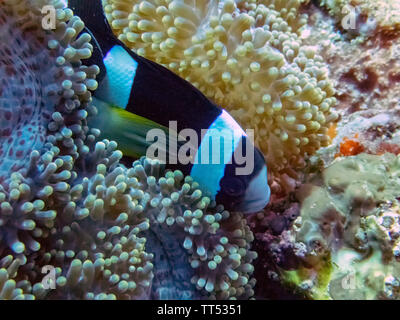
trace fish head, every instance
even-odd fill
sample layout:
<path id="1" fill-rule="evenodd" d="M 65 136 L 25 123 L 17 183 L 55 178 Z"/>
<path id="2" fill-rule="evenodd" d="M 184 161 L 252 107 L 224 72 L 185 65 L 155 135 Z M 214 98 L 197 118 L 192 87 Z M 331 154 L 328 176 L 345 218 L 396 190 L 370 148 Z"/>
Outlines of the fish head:
<path id="1" fill-rule="evenodd" d="M 247 149 L 246 154 L 252 153 L 253 157 L 248 158 L 246 163 L 242 163 L 239 158 L 233 157 L 232 162 L 226 166 L 224 177 L 220 180 L 220 189 L 216 197 L 217 203 L 222 203 L 227 210 L 234 211 L 239 211 L 245 213 L 253 213 L 261 211 L 268 203 L 270 198 L 270 189 L 268 183 L 267 166 L 263 155 L 257 148 L 253 147 L 251 152 Z M 247 140 L 244 144 L 249 143 Z"/>

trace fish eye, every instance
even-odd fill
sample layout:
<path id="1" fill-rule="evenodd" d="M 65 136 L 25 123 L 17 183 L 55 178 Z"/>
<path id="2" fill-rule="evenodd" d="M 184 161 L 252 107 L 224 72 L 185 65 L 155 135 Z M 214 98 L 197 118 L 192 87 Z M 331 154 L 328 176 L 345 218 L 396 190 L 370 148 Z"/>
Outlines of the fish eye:
<path id="1" fill-rule="evenodd" d="M 229 196 L 233 196 L 237 197 L 243 195 L 245 192 L 245 184 L 243 180 L 238 177 L 232 177 L 228 179 L 227 178 L 224 182 L 222 186 L 225 193 Z"/>

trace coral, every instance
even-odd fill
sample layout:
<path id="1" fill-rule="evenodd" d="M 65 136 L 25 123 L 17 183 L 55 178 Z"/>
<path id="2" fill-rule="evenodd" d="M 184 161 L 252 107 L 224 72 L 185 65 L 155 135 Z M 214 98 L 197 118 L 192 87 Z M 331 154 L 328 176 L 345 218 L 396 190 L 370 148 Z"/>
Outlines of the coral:
<path id="1" fill-rule="evenodd" d="M 336 156 L 353 156 L 361 153 L 365 150 L 363 145 L 357 140 L 359 134 L 355 134 L 354 139 L 350 139 L 346 137 L 345 137 L 342 143 L 340 143 L 340 147 L 339 152 Z"/>
<path id="2" fill-rule="evenodd" d="M 378 147 L 377 151 L 378 152 L 376 153 L 380 155 L 389 152 L 387 153 L 392 153 L 396 155 L 399 155 L 400 153 L 400 146 L 396 144 L 392 143 L 385 142 L 381 142 Z"/>
<path id="3" fill-rule="evenodd" d="M 255 296 L 264 299 L 269 299 L 273 300 L 280 299 L 297 299 L 302 298 L 290 288 L 283 286 L 280 276 L 280 269 L 289 269 L 298 267 L 298 259 L 293 252 L 295 242 L 294 239 L 287 239 L 288 233 L 291 228 L 293 223 L 300 213 L 300 206 L 294 197 L 289 196 L 275 201 L 268 206 L 264 211 L 249 217 L 248 220 L 255 237 L 253 244 L 253 248 L 258 254 L 258 258 L 255 263 L 255 276 L 257 280 L 255 288 Z"/>
<path id="4" fill-rule="evenodd" d="M 338 103 L 336 108 L 340 116 L 336 129 L 337 133 L 332 138 L 332 143 L 327 147 L 319 149 L 315 155 L 324 160 L 326 167 L 334 160 L 335 155 L 340 154 L 340 145 L 345 143 L 346 137 L 364 148 L 364 152 L 374 154 L 381 154 L 386 151 L 396 153 L 396 148 L 400 145 L 399 134 L 399 119 L 400 111 L 398 98 L 399 84 L 399 44 L 400 38 L 394 34 L 390 37 L 381 33 L 375 33 L 361 41 L 357 38 L 352 40 L 337 25 L 337 21 L 313 1 L 307 7 L 306 11 L 309 16 L 309 23 L 300 36 L 306 45 L 312 45 L 318 43 L 318 52 L 330 66 L 330 78 L 335 82 L 336 95 Z M 344 151 L 343 156 L 349 153 Z M 354 139 L 355 134 L 359 137 Z"/>
<path id="5" fill-rule="evenodd" d="M 338 165 L 335 169 L 324 169 L 335 164 L 335 156 L 351 156 L 362 151 L 370 154 L 379 155 L 389 152 L 396 154 L 400 144 L 399 135 L 399 124 L 398 83 L 396 75 L 398 71 L 398 38 L 393 34 L 372 33 L 361 42 L 359 37 L 351 41 L 352 35 L 344 33 L 336 27 L 338 21 L 328 15 L 312 1 L 306 9 L 310 23 L 302 30 L 300 37 L 305 45 L 318 45 L 318 53 L 328 62 L 330 69 L 330 77 L 334 82 L 337 90 L 339 121 L 331 127 L 328 133 L 332 140 L 330 146 L 319 149 L 307 164 L 306 177 L 310 178 L 316 174 L 322 179 L 323 171 L 341 172 Z M 397 300 L 396 294 L 385 293 L 391 286 L 383 287 L 386 280 L 378 279 L 376 283 L 361 283 L 375 272 L 383 274 L 389 279 L 391 274 L 395 285 L 396 273 L 391 271 L 392 267 L 398 267 L 394 261 L 382 263 L 379 254 L 370 259 L 365 259 L 365 264 L 352 261 L 351 265 L 345 265 L 346 251 L 341 249 L 339 254 L 334 242 L 326 244 L 331 249 L 317 256 L 314 261 L 310 255 L 303 259 L 310 248 L 303 241 L 296 241 L 297 232 L 292 232 L 293 226 L 288 226 L 279 236 L 271 235 L 271 231 L 254 229 L 258 254 L 266 263 L 261 273 L 268 276 L 271 270 L 277 273 L 275 283 L 286 284 L 286 290 L 295 289 L 297 297 L 342 299 L 381 298 L 389 297 Z M 323 186 L 329 193 L 329 198 L 320 193 L 322 203 L 330 203 L 331 197 L 335 202 L 343 197 L 342 193 L 334 194 L 327 186 Z M 301 188 L 305 193 L 303 198 L 307 198 L 307 186 Z M 290 261 L 289 265 L 282 265 L 281 261 Z M 319 195 L 316 190 L 313 200 Z M 318 182 L 318 188 L 324 183 Z M 345 212 L 351 214 L 348 207 Z M 379 270 L 373 270 L 375 264 Z M 338 178 L 343 179 L 339 172 Z"/>
<path id="6" fill-rule="evenodd" d="M 325 59 L 331 66 L 331 78 L 336 81 L 338 104 L 337 109 L 342 111 L 342 113 L 347 114 L 365 110 L 378 109 L 386 111 L 395 108 L 399 108 L 397 93 L 400 87 L 400 68 L 399 59 L 400 53 L 399 48 L 400 38 L 396 38 L 391 43 L 381 44 L 379 40 L 371 40 L 359 45 L 355 45 L 350 42 L 342 41 L 332 43 L 324 49 L 323 55 Z"/>
<path id="7" fill-rule="evenodd" d="M 298 197 L 301 203 L 300 216 L 294 223 L 293 235 L 298 245 L 302 244 L 304 250 L 298 251 L 297 255 L 302 262 L 300 266 L 290 271 L 283 272 L 283 279 L 311 298 L 344 299 L 399 299 L 399 233 L 400 223 L 398 210 L 400 193 L 400 157 L 387 153 L 380 156 L 365 154 L 338 159 L 321 174 L 316 174 L 310 182 L 299 189 Z"/>
<path id="8" fill-rule="evenodd" d="M 256 143 L 265 154 L 270 168 L 274 172 L 284 171 L 289 167 L 297 168 L 303 166 L 303 158 L 314 153 L 317 149 L 330 143 L 327 133 L 330 124 L 338 118 L 332 108 L 336 102 L 333 87 L 328 77 L 328 69 L 321 57 L 315 53 L 315 48 L 311 46 L 304 46 L 299 36 L 301 28 L 307 21 L 306 17 L 298 12 L 301 1 L 211 1 L 130 1 L 104 0 L 104 6 L 107 17 L 116 34 L 127 46 L 135 50 L 138 54 L 162 64 L 190 82 L 212 100 L 230 111 L 233 116 L 247 129 L 255 129 Z"/>
<path id="9" fill-rule="evenodd" d="M 350 23 L 349 13 L 354 15 L 355 29 L 347 30 L 365 38 L 369 37 L 377 33 L 380 33 L 389 36 L 394 34 L 398 35 L 400 30 L 400 3 L 396 0 L 321 0 L 320 5 L 326 7 L 331 15 L 332 15 L 339 21 L 345 19 L 343 24 Z"/>
<path id="10" fill-rule="evenodd" d="M 0 185 L 0 299 L 128 299 L 169 298 L 181 299 L 198 298 L 248 298 L 253 295 L 252 262 L 257 256 L 249 247 L 253 237 L 241 213 L 229 213 L 202 195 L 197 183 L 179 171 L 168 171 L 156 161 L 141 158 L 129 169 L 119 163 L 122 156 L 115 142 L 106 140 L 99 141 L 100 130 L 87 127 L 87 117 L 96 114 L 97 109 L 91 102 L 91 91 L 97 88 L 95 77 L 99 70 L 97 66 L 83 66 L 81 60 L 91 56 L 90 35 L 82 32 L 84 23 L 59 1 L 21 0 L 16 2 L 6 1 L 1 4 L 1 22 L 15 34 L 14 50 L 20 53 L 20 60 L 6 59 L 1 61 L 0 70 L 14 70 L 18 76 L 15 81 L 25 82 L 33 94 L 21 95 L 14 91 L 16 86 L 11 80 L 5 83 L 1 103 L 5 118 L 11 112 L 11 119 L 15 119 L 15 127 L 2 123 L 13 138 L 7 141 L 6 149 L 11 149 L 14 141 L 23 146 L 24 157 L 18 159 L 17 166 L 9 166 L 7 157 L 3 157 L 2 172 L 3 178 Z M 44 31 L 40 26 L 41 18 L 40 8 L 46 4 L 53 4 L 57 9 L 56 29 Z M 29 125 L 25 118 L 18 116 L 19 110 L 11 109 L 10 101 L 18 106 L 29 106 L 35 122 Z M 40 76 L 42 57 L 47 58 L 45 65 L 50 69 L 45 78 Z M 34 59 L 25 53 L 31 40 L 35 44 Z M 44 273 L 54 270 L 54 278 L 44 278 Z M 35 142 L 21 144 L 23 136 Z"/>
<path id="11" fill-rule="evenodd" d="M 337 29 L 335 19 L 326 14 L 320 7 L 310 4 L 307 11 L 310 17 L 308 26 L 301 36 L 304 43 L 308 45 L 319 44 L 319 53 L 330 66 L 330 78 L 334 81 L 338 100 L 337 109 L 344 118 L 357 111 L 374 110 L 387 111 L 399 107 L 397 96 L 399 89 L 400 72 L 399 57 L 399 44 L 400 38 L 396 36 L 386 37 L 380 34 L 375 34 L 361 42 L 355 40 L 351 41 L 345 37 L 341 31 Z"/>
<path id="12" fill-rule="evenodd" d="M 318 150 L 315 156 L 310 159 L 310 163 L 317 162 L 322 160 L 325 167 L 330 165 L 335 158 L 339 156 L 347 156 L 356 155 L 362 152 L 379 155 L 389 152 L 395 154 L 399 154 L 400 138 L 399 124 L 400 110 L 396 108 L 392 110 L 383 111 L 374 109 L 356 112 L 347 115 L 343 115 L 341 120 L 337 123 L 337 133 L 330 146 Z"/>

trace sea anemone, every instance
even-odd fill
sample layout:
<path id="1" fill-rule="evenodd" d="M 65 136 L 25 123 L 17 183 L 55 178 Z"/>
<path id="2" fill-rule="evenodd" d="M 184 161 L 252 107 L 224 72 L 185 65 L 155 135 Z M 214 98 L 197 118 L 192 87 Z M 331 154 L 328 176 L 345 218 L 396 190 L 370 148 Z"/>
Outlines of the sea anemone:
<path id="1" fill-rule="evenodd" d="M 30 94 L 19 94 L 14 83 L 4 86 L 1 105 L 5 118 L 15 119 L 15 128 L 0 122 L 12 139 L 5 141 L 5 150 L 11 149 L 16 140 L 21 147 L 26 157 L 18 157 L 17 166 L 11 166 L 7 156 L 3 156 L 0 198 L 0 299 L 132 299 L 165 298 L 185 299 L 194 298 L 248 298 L 253 295 L 252 262 L 257 255 L 250 250 L 252 234 L 240 213 L 231 214 L 202 195 L 197 183 L 179 171 L 168 171 L 156 161 L 144 158 L 133 163 L 130 169 L 119 163 L 122 155 L 114 141 L 105 140 L 99 141 L 100 130 L 87 127 L 86 117 L 96 114 L 96 106 L 91 103 L 91 91 L 97 88 L 95 77 L 99 70 L 97 66 L 83 66 L 81 60 L 90 57 L 92 50 L 89 34 L 83 32 L 84 23 L 59 1 L 21 0 L 17 2 L 2 2 L 0 19 L 14 34 L 17 57 L 17 64 L 11 58 L 1 61 L 0 69 L 18 74 L 17 80 L 22 84 L 27 83 Z M 46 30 L 41 27 L 43 5 L 52 5 L 56 10 L 55 30 Z M 22 109 L 25 104 L 36 122 L 29 122 L 11 108 L 11 102 Z M 49 72 L 42 78 L 40 65 L 45 57 Z M 23 53 L 34 51 L 41 59 Z M 26 43 L 34 43 L 32 50 Z"/>
<path id="2" fill-rule="evenodd" d="M 330 124 L 338 118 L 332 108 L 336 102 L 333 86 L 328 77 L 328 68 L 313 46 L 303 46 L 298 32 L 308 19 L 298 12 L 301 1 L 189 1 L 158 1 L 104 0 L 103 4 L 108 19 L 114 31 L 127 46 L 135 50 L 138 54 L 162 64 L 190 82 L 216 103 L 229 110 L 234 117 L 247 129 L 255 129 L 255 142 L 265 154 L 270 169 L 274 172 L 284 171 L 289 167 L 302 167 L 304 157 L 312 154 L 322 146 L 326 146 L 330 140 L 327 134 Z"/>
<path id="3" fill-rule="evenodd" d="M 76 178 L 76 173 L 72 169 L 73 163 L 85 149 L 83 142 L 88 129 L 83 122 L 87 114 L 85 108 L 90 99 L 89 89 L 95 89 L 98 83 L 93 79 L 98 71 L 97 67 L 85 67 L 80 64 L 80 59 L 91 56 L 91 47 L 88 35 L 76 36 L 83 30 L 84 24 L 78 17 L 73 17 L 71 10 L 63 9 L 61 3 L 57 1 L 53 2 L 56 13 L 56 29 L 52 32 L 47 32 L 41 28 L 40 22 L 42 17 L 40 8 L 49 2 L 43 1 L 24 1 L 5 1 L 2 5 L 0 15 L 4 30 L 2 44 L 8 43 L 9 31 L 13 36 L 11 49 L 1 49 L 4 54 L 0 69 L 4 73 L 3 80 L 1 106 L 2 117 L 1 172 L 1 229 L 2 246 L 6 245 L 15 253 L 20 254 L 30 250 L 37 251 L 41 245 L 32 239 L 38 237 L 37 230 L 41 225 L 50 228 L 56 215 L 55 211 L 48 210 L 48 206 L 70 188 L 69 182 Z"/>
<path id="4" fill-rule="evenodd" d="M 43 17 L 40 10 L 48 2 L 44 1 L 36 1 L 35 5 L 27 5 L 26 1 L 5 1 L 1 8 L 0 14 L 1 34 L 2 43 L 0 47 L 1 58 L 0 69 L 2 81 L 1 89 L 0 120 L 1 129 L 0 136 L 0 181 L 4 181 L 9 172 L 14 172 L 24 167 L 29 167 L 29 153 L 35 149 L 41 150 L 47 141 L 54 139 L 60 140 L 59 136 L 47 136 L 47 130 L 55 131 L 57 125 L 52 121 L 53 112 L 66 109 L 72 118 L 78 110 L 80 105 L 89 99 L 88 89 L 95 89 L 97 85 L 94 79 L 95 69 L 78 65 L 79 59 L 90 57 L 91 49 L 87 35 L 77 38 L 78 34 L 83 30 L 83 24 L 78 17 L 72 17 L 71 10 L 61 10 L 62 3 L 55 2 L 57 20 L 54 32 L 46 33 L 38 22 Z M 73 136 L 66 124 L 63 132 L 65 136 Z M 70 147 L 71 142 L 65 137 L 64 148 Z M 46 46 L 51 49 L 43 50 Z"/>

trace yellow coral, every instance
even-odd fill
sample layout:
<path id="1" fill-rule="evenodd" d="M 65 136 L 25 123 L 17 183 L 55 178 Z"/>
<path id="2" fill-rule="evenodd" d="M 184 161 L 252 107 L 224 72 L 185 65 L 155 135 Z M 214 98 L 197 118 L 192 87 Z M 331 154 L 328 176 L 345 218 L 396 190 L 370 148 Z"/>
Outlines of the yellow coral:
<path id="1" fill-rule="evenodd" d="M 304 1 L 197 1 L 193 0 L 177 1 L 162 0 L 158 1 L 104 0 L 103 3 L 107 17 L 114 31 L 123 42 L 138 53 L 167 67 L 190 82 L 216 103 L 229 110 L 234 117 L 246 128 L 255 129 L 256 142 L 265 154 L 270 167 L 275 172 L 283 169 L 289 165 L 297 167 L 305 155 L 312 154 L 320 147 L 328 145 L 327 127 L 338 117 L 330 108 L 335 105 L 334 90 L 328 78 L 328 69 L 312 47 L 303 46 L 297 34 L 301 26 L 306 23 L 306 16 L 298 14 L 298 7 Z"/>

